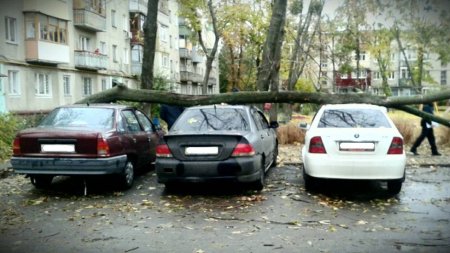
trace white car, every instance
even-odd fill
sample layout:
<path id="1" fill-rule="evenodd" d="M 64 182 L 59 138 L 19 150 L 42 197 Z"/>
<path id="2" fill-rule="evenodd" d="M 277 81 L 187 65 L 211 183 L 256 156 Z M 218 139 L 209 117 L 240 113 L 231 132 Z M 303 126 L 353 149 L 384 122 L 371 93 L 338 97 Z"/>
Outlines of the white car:
<path id="1" fill-rule="evenodd" d="M 306 126 L 305 144 L 302 149 L 303 169 L 305 188 L 310 189 L 317 187 L 317 178 L 332 179 L 373 180 L 387 181 L 388 191 L 393 194 L 399 193 L 405 178 L 405 171 L 406 157 L 403 144 L 403 137 L 387 114 L 387 108 L 366 104 L 335 104 L 322 106 L 315 116 L 310 125 Z"/>

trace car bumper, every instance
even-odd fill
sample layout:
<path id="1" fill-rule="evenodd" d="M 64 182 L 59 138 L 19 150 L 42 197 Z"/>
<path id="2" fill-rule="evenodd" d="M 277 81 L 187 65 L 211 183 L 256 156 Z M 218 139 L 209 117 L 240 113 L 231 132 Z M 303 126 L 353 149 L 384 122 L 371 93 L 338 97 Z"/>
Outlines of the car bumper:
<path id="1" fill-rule="evenodd" d="M 358 156 L 333 158 L 324 154 L 307 154 L 304 158 L 304 168 L 306 173 L 310 176 L 319 178 L 342 179 L 381 180 L 400 179 L 404 178 L 406 161 L 405 155 L 392 155 L 383 157 L 383 158 L 367 156 Z"/>
<path id="2" fill-rule="evenodd" d="M 63 175 L 99 175 L 120 173 L 125 166 L 127 159 L 126 155 L 104 158 L 94 158 L 90 159 L 86 158 L 42 158 L 20 157 L 11 157 L 11 164 L 15 172 L 15 173 L 26 174 L 40 174 Z"/>
<path id="3" fill-rule="evenodd" d="M 176 182 L 203 182 L 219 180 L 225 180 L 241 182 L 252 182 L 258 180 L 260 177 L 261 169 L 261 159 L 254 157 L 239 157 L 221 161 L 181 161 L 171 158 L 157 158 L 155 164 L 156 171 L 159 183 Z"/>

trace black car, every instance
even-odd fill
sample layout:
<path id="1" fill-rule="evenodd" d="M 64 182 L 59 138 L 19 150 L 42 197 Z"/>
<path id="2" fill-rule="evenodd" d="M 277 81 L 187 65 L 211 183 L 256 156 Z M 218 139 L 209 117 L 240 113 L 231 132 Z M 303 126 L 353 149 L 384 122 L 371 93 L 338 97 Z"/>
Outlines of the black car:
<path id="1" fill-rule="evenodd" d="M 262 112 L 254 106 L 232 105 L 211 105 L 209 106 L 199 106 L 188 108 L 182 113 L 156 150 L 156 161 L 155 165 L 158 181 L 169 187 L 177 182 L 202 182 L 214 180 L 227 180 L 248 183 L 256 190 L 261 190 L 264 185 L 265 172 L 272 166 L 276 166 L 278 151 L 278 143 L 275 128 L 279 125 L 275 122 L 269 124 Z"/>

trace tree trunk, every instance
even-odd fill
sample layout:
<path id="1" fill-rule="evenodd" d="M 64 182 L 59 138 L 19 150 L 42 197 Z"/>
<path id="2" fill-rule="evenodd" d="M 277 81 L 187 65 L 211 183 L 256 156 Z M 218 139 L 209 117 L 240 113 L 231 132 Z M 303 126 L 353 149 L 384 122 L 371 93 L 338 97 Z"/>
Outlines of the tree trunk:
<path id="1" fill-rule="evenodd" d="M 210 95 L 202 95 L 198 96 L 170 93 L 162 91 L 131 89 L 123 85 L 119 85 L 115 87 L 95 94 L 78 101 L 77 103 L 106 103 L 115 102 L 119 100 L 127 101 L 151 103 L 160 103 L 184 106 L 227 103 L 232 104 L 249 104 L 276 103 L 308 103 L 323 104 L 360 103 L 373 104 L 393 108 L 397 108 L 420 117 L 424 117 L 422 112 L 418 113 L 406 105 L 422 104 L 450 99 L 450 90 L 448 89 L 425 95 L 398 97 L 384 97 L 367 94 L 356 94 L 358 93 L 346 94 L 310 93 L 290 91 L 256 92 L 247 92 L 225 93 Z M 450 121 L 433 115 L 426 115 L 433 121 L 444 125 L 450 127 Z"/>
<path id="2" fill-rule="evenodd" d="M 148 14 L 144 24 L 143 30 L 144 36 L 144 44 L 143 61 L 141 73 L 141 89 L 145 89 L 149 90 L 153 89 L 154 67 L 154 62 L 156 47 L 157 34 L 158 24 L 157 20 L 158 12 L 158 4 L 159 0 L 148 0 L 147 9 L 148 7 Z M 143 110 L 147 115 L 151 116 L 151 104 L 143 104 Z"/>
<path id="3" fill-rule="evenodd" d="M 283 31 L 286 18 L 287 4 L 287 0 L 277 0 L 279 1 L 274 1 L 274 5 L 268 33 L 263 49 L 262 61 L 259 66 L 257 77 L 257 87 L 259 91 L 268 91 L 272 82 L 273 82 L 275 77 L 273 76 L 275 69 L 279 69 L 280 65 L 281 49 L 281 45 L 280 41 L 283 41 L 284 32 Z"/>

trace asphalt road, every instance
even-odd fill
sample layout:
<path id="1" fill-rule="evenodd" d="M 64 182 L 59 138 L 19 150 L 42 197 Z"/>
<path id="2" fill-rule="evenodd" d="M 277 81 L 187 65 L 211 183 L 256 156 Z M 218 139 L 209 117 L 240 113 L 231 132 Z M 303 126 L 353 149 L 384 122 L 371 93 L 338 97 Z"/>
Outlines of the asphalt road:
<path id="1" fill-rule="evenodd" d="M 104 178 L 94 178 L 87 181 L 87 196 L 84 195 L 84 180 L 70 178 L 58 178 L 49 190 L 35 190 L 24 176 L 8 174 L 0 180 L 0 252 L 199 252 L 410 252 L 450 252 L 450 167 L 407 167 L 407 178 L 401 193 L 396 196 L 388 195 L 385 184 L 379 182 L 325 181 L 321 190 L 313 193 L 305 191 L 299 166 L 289 165 L 272 169 L 267 176 L 267 186 L 262 193 L 248 191 L 235 184 L 185 185 L 172 192 L 166 192 L 163 185 L 158 184 L 153 171 L 138 177 L 133 189 L 123 192 L 119 191 L 114 184 Z"/>

